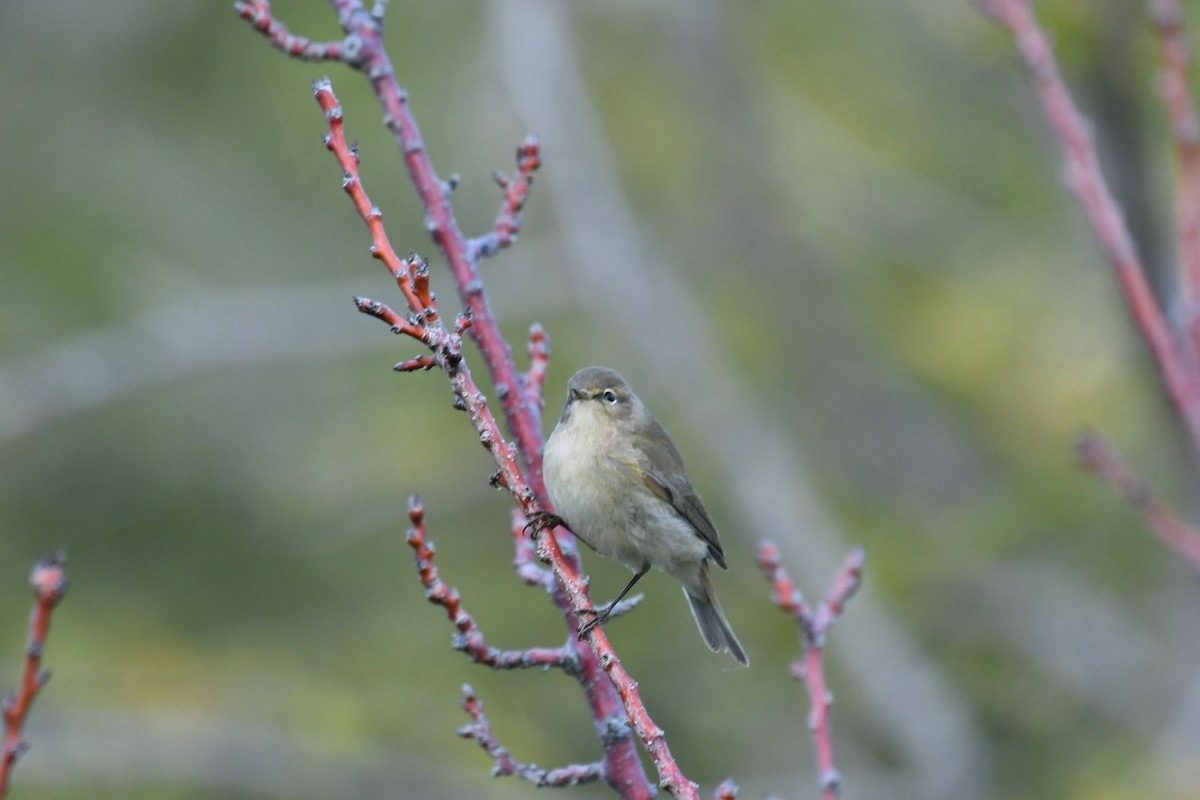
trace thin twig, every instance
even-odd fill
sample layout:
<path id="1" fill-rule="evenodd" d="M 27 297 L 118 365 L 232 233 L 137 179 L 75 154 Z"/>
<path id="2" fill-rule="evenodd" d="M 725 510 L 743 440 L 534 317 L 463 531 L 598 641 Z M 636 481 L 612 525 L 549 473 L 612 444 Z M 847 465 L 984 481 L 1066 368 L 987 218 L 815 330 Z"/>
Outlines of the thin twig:
<path id="1" fill-rule="evenodd" d="M 267 38 L 272 45 L 290 56 L 309 61 L 344 60 L 343 56 L 345 43 L 341 41 L 318 43 L 307 38 L 293 35 L 288 28 L 272 16 L 269 3 L 262 0 L 250 0 L 246 2 L 238 2 L 233 5 L 238 14 L 248 21 Z"/>
<path id="2" fill-rule="evenodd" d="M 499 744 L 483 711 L 483 704 L 469 684 L 463 684 L 464 698 L 461 705 L 472 719 L 472 723 L 459 728 L 458 732 L 460 736 L 474 740 L 494 760 L 493 777 L 515 775 L 540 787 L 555 787 L 572 786 L 595 782 L 604 779 L 604 765 L 603 761 L 586 764 L 571 764 L 566 767 L 549 770 L 540 768 L 535 764 L 526 764 L 515 760 L 508 749 Z"/>
<path id="3" fill-rule="evenodd" d="M 539 323 L 534 323 L 531 327 L 529 335 L 528 354 L 530 358 L 530 368 L 522 377 L 522 387 L 525 394 L 527 404 L 536 404 L 539 408 L 544 406 L 544 386 L 547 374 L 550 350 L 549 338 L 544 329 Z"/>
<path id="4" fill-rule="evenodd" d="M 41 668 L 41 662 L 52 613 L 57 604 L 64 596 L 68 586 L 65 570 L 65 558 L 60 555 L 35 563 L 29 580 L 36 598 L 31 614 L 24 669 L 18 688 L 3 701 L 5 732 L 2 757 L 0 761 L 0 799 L 7 795 L 13 768 L 17 760 L 29 745 L 22 740 L 22 730 L 34 700 L 49 680 L 50 672 Z"/>
<path id="5" fill-rule="evenodd" d="M 511 179 L 498 171 L 492 176 L 504 192 L 502 204 L 491 232 L 470 242 L 473 258 L 492 256 L 515 242 L 521 223 L 520 213 L 527 199 L 535 171 L 540 167 L 540 146 L 535 136 L 529 136 L 517 150 L 517 172 Z"/>

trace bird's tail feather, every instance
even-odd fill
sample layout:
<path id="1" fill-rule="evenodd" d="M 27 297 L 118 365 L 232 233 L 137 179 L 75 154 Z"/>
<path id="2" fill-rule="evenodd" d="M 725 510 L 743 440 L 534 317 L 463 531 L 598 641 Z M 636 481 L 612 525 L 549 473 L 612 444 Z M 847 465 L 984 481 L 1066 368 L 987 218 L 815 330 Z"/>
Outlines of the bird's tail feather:
<path id="1" fill-rule="evenodd" d="M 690 586 L 685 585 L 684 592 L 698 627 L 709 649 L 714 652 L 728 652 L 743 666 L 749 666 L 749 659 L 729 624 L 718 602 L 709 577 L 707 561 L 701 561 L 699 572 L 699 580 Z"/>

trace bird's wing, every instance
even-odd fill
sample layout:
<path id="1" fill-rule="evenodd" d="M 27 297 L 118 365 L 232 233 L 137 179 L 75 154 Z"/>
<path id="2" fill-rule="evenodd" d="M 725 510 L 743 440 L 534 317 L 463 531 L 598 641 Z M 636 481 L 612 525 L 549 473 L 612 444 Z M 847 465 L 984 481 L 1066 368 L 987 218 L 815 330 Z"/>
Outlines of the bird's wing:
<path id="1" fill-rule="evenodd" d="M 686 474 L 681 456 L 671 440 L 663 431 L 661 436 L 645 437 L 646 458 L 641 466 L 645 485 L 655 494 L 670 504 L 679 515 L 685 519 L 708 545 L 709 556 L 723 569 L 727 568 L 717 529 Z M 655 420 L 654 425 L 661 427 Z"/>

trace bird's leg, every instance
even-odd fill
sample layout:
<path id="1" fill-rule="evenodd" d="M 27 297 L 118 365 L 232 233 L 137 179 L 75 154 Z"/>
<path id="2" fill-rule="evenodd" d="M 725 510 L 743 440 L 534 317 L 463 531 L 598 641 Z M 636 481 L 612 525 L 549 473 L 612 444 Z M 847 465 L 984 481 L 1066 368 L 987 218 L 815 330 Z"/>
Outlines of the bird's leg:
<path id="1" fill-rule="evenodd" d="M 535 541 L 540 533 L 547 528 L 561 527 L 567 527 L 563 519 L 555 514 L 544 510 L 540 510 L 528 516 L 527 524 L 524 527 L 524 532 L 530 536 Z"/>
<path id="2" fill-rule="evenodd" d="M 583 609 L 576 612 L 581 615 L 593 615 L 591 619 L 581 626 L 577 637 L 581 640 L 593 629 L 607 620 L 614 608 L 643 576 L 649 571 L 650 565 L 647 563 L 639 570 L 613 600 L 602 609 Z"/>

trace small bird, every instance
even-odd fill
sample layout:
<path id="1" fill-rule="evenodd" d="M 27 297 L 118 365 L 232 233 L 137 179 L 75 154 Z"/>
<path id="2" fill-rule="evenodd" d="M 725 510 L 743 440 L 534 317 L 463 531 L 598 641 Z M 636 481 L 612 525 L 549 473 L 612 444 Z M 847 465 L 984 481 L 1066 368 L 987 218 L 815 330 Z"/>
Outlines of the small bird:
<path id="1" fill-rule="evenodd" d="M 748 657 L 732 630 L 716 598 L 709 576 L 709 560 L 727 569 L 718 533 L 685 471 L 683 460 L 670 436 L 617 371 L 595 365 L 579 371 L 569 381 L 566 405 L 544 449 L 543 472 L 547 489 L 558 516 L 546 514 L 534 521 L 537 529 L 562 522 L 586 544 L 602 556 L 618 559 L 636 573 L 611 603 L 599 610 L 592 610 L 593 617 L 581 628 L 580 637 L 606 620 L 614 607 L 653 565 L 680 581 L 703 639 L 712 652 L 728 651 L 739 663 L 749 666 Z"/>

